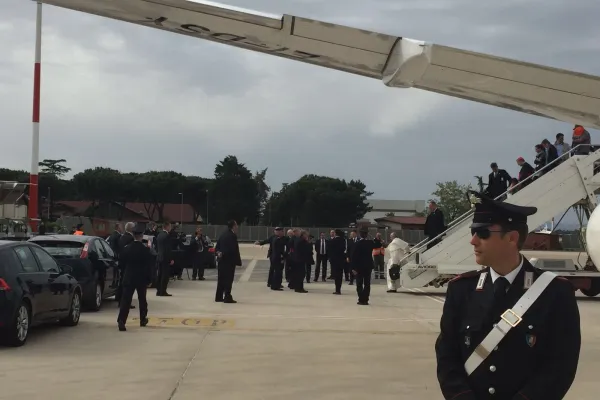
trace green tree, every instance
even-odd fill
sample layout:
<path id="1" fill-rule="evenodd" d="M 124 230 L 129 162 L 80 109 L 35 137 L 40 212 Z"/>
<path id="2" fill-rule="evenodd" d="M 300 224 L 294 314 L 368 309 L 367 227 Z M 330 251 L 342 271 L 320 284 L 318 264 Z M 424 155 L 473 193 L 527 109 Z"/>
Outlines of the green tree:
<path id="1" fill-rule="evenodd" d="M 437 205 L 444 213 L 446 224 L 448 224 L 463 214 L 471 209 L 471 205 L 469 201 L 467 193 L 471 188 L 471 184 L 459 184 L 455 179 L 454 181 L 440 182 L 436 183 L 437 189 L 432 194 L 435 198 Z"/>
<path id="2" fill-rule="evenodd" d="M 181 201 L 181 193 L 183 193 L 185 203 L 185 195 L 184 190 L 186 186 L 186 178 L 183 174 L 173 171 L 152 171 L 139 174 L 136 183 L 137 192 L 139 196 L 139 200 L 144 203 L 144 207 L 147 214 L 152 220 L 164 221 L 164 205 L 168 203 L 177 203 Z"/>
<path id="3" fill-rule="evenodd" d="M 207 202 L 210 198 L 212 183 L 211 179 L 194 176 L 186 176 L 183 190 L 184 196 L 184 203 L 188 204 L 194 209 L 194 220 L 197 221 L 200 217 L 205 224 L 207 220 L 208 206 Z"/>
<path id="4" fill-rule="evenodd" d="M 305 175 L 295 182 L 283 187 L 281 191 L 273 194 L 266 208 L 269 222 L 273 224 L 311 226 L 346 226 L 363 217 L 366 212 L 371 211 L 367 199 L 372 193 L 366 191 L 365 185 L 359 181 L 352 181 L 348 182 L 335 178 L 313 175 Z"/>
<path id="5" fill-rule="evenodd" d="M 253 179 L 253 175 L 249 169 L 243 164 L 238 161 L 237 157 L 229 155 L 222 160 L 215 168 L 212 195 L 210 201 L 212 211 L 210 221 L 216 224 L 223 224 L 230 219 L 235 219 L 238 223 L 242 223 L 253 220 L 258 214 L 260 210 L 259 188 L 257 182 Z"/>
<path id="6" fill-rule="evenodd" d="M 72 170 L 70 168 L 64 165 L 66 163 L 66 159 L 45 159 L 38 163 L 41 168 L 41 173 L 52 175 L 58 178 L 61 178 Z"/>
<path id="7" fill-rule="evenodd" d="M 372 207 L 370 206 L 367 198 L 374 193 L 366 190 L 366 185 L 362 181 L 358 180 L 352 180 L 347 184 L 350 190 L 356 198 L 356 220 L 362 219 L 366 213 L 372 210 Z"/>
<path id="8" fill-rule="evenodd" d="M 123 178 L 120 171 L 110 168 L 102 167 L 88 168 L 82 172 L 75 174 L 72 180 L 72 184 L 76 189 L 78 194 L 79 200 L 86 200 L 92 202 L 92 208 L 103 202 L 114 201 L 120 197 L 123 190 Z"/>
<path id="9" fill-rule="evenodd" d="M 26 171 L 22 170 L 15 170 L 3 168 L 0 168 L 0 181 L 14 181 L 22 183 L 28 183 L 30 174 Z"/>
<path id="10" fill-rule="evenodd" d="M 254 217 L 251 222 L 254 224 L 259 224 L 261 221 L 264 222 L 265 212 L 265 208 L 269 199 L 271 190 L 270 186 L 266 182 L 266 175 L 268 168 L 263 169 L 263 170 L 255 172 L 253 179 L 255 180 L 257 187 L 258 193 L 257 191 L 259 205 L 260 207 L 257 213 Z"/>
<path id="11" fill-rule="evenodd" d="M 71 180 L 62 179 L 52 174 L 46 173 L 42 173 L 39 175 L 38 188 L 40 211 L 42 218 L 46 218 L 53 215 L 53 212 L 56 202 L 62 200 L 69 200 L 77 198 L 77 191 Z"/>

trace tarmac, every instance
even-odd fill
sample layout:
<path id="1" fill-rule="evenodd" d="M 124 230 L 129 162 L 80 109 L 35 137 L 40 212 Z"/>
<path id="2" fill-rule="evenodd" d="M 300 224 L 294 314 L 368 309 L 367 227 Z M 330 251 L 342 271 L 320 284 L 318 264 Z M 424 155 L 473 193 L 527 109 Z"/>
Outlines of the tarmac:
<path id="1" fill-rule="evenodd" d="M 374 280 L 370 306 L 357 306 L 355 287 L 344 284 L 341 297 L 332 295 L 334 287 L 332 281 L 304 284 L 309 293 L 302 294 L 291 291 L 275 292 L 265 287 L 268 268 L 265 248 L 241 245 L 244 266 L 237 270 L 233 291 L 237 304 L 214 303 L 216 270 L 206 270 L 206 281 L 190 281 L 184 272 L 184 280 L 170 283 L 169 290 L 173 297 L 155 297 L 153 289 L 149 291 L 150 324 L 144 328 L 139 328 L 138 309 L 131 310 L 127 332 L 119 332 L 116 326 L 117 305 L 109 299 L 101 311 L 84 313 L 78 326 L 71 328 L 52 326 L 33 329 L 26 345 L 20 348 L 0 348 L 0 399 L 89 400 L 116 398 L 123 400 L 188 400 L 201 398 L 230 400 L 313 399 L 326 400 L 403 399 L 438 400 L 443 398 L 437 381 L 434 344 L 439 331 L 439 320 L 444 300 L 443 290 L 404 290 L 389 295 L 382 281 Z M 597 372 L 600 365 L 600 298 L 579 298 L 582 325 L 583 343 L 577 377 L 566 399 L 577 400 L 597 400 Z"/>

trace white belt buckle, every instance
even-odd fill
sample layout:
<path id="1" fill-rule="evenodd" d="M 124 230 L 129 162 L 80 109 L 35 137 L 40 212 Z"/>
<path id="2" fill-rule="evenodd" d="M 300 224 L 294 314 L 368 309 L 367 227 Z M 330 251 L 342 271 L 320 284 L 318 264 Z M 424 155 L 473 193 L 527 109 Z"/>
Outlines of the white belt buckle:
<path id="1" fill-rule="evenodd" d="M 517 326 L 522 320 L 522 317 L 517 314 L 511 309 L 507 309 L 501 316 L 502 321 L 503 320 L 513 328 Z"/>

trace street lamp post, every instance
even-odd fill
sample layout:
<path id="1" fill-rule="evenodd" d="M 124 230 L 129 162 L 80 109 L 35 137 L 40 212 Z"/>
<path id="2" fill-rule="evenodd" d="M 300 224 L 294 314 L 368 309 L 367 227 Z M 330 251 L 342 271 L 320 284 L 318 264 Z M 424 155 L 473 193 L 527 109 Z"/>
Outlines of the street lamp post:
<path id="1" fill-rule="evenodd" d="M 209 202 L 209 192 L 207 188 L 206 191 L 206 220 L 205 224 L 208 225 L 208 220 Z"/>
<path id="2" fill-rule="evenodd" d="M 177 193 L 181 196 L 180 213 L 180 223 L 182 230 L 183 228 L 183 211 L 184 199 L 183 192 L 179 192 L 181 193 Z"/>

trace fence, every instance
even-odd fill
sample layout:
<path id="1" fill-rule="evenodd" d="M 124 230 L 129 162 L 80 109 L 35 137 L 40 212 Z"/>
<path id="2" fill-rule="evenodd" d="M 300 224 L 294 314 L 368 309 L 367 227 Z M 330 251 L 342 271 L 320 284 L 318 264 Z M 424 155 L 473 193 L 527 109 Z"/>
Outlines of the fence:
<path id="1" fill-rule="evenodd" d="M 112 231 L 115 223 L 124 221 L 114 221 L 99 219 L 92 219 L 85 217 L 62 217 L 56 221 L 56 225 L 54 231 L 67 233 L 78 224 L 83 224 L 83 229 L 85 233 L 101 236 L 109 235 Z M 273 234 L 273 227 L 265 226 L 255 226 L 239 225 L 238 238 L 240 242 L 251 242 L 264 240 Z M 398 237 L 412 245 L 417 243 L 424 239 L 423 231 L 419 230 L 399 230 L 395 233 Z M 202 227 L 205 235 L 212 239 L 216 239 L 227 229 L 226 225 L 198 225 Z M 329 231 L 337 228 L 331 227 L 297 227 L 308 231 L 317 238 L 322 231 L 329 237 Z M 392 230 L 384 229 L 370 228 L 368 233 L 372 236 L 379 232 L 387 239 Z M 194 232 L 197 225 L 184 224 L 181 230 L 189 235 Z M 349 232 L 353 228 L 340 228 Z"/>

